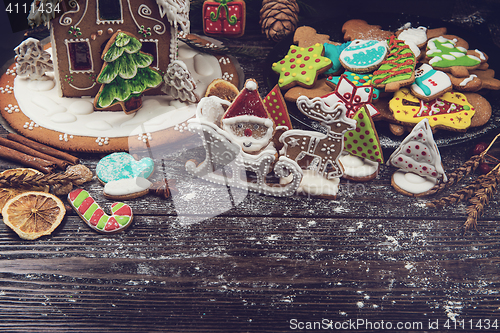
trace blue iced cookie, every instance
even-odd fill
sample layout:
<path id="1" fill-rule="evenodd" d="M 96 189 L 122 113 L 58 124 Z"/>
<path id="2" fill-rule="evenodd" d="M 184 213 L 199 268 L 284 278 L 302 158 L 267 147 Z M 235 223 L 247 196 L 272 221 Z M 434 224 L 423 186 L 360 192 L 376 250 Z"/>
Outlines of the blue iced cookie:
<path id="1" fill-rule="evenodd" d="M 123 152 L 116 152 L 118 153 L 113 153 L 101 159 L 96 166 L 96 173 L 99 180 L 104 183 L 125 179 L 139 177 L 148 178 L 152 173 L 154 169 L 154 163 L 152 159 L 147 157 L 138 161 L 130 154 Z"/>

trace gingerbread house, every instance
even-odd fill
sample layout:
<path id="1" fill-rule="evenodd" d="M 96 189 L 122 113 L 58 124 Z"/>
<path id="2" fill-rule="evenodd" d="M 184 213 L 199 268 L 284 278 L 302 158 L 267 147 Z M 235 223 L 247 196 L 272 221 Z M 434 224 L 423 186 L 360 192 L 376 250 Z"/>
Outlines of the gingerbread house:
<path id="1" fill-rule="evenodd" d="M 54 66 L 56 74 L 59 78 L 62 97 L 70 97 L 93 96 L 98 92 L 100 85 L 96 82 L 96 78 L 100 71 L 103 63 L 101 56 L 107 42 L 114 33 L 120 30 L 134 34 L 142 42 L 142 51 L 153 55 L 154 60 L 151 66 L 165 72 L 170 61 L 171 48 L 171 37 L 176 31 L 178 23 L 183 30 L 189 30 L 189 0 L 186 7 L 181 7 L 183 1 L 175 0 L 84 0 L 76 1 L 72 0 L 66 3 L 61 3 L 64 9 L 63 14 L 51 20 L 50 24 Z M 147 94 L 161 94 L 160 88 L 149 90 Z"/>

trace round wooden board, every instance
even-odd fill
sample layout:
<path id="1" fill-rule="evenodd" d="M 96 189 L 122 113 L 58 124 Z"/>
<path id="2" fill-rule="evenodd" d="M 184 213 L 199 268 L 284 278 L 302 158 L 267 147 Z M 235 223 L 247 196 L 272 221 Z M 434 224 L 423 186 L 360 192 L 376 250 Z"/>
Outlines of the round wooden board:
<path id="1" fill-rule="evenodd" d="M 35 125 L 33 125 L 33 121 L 18 107 L 18 103 L 14 95 L 15 63 L 8 67 L 8 69 L 0 78 L 0 113 L 6 122 L 11 126 L 13 130 L 26 137 L 47 145 L 60 149 L 73 152 L 94 153 L 109 153 L 121 151 L 129 152 L 146 150 L 155 147 L 178 143 L 194 134 L 187 130 L 185 122 L 168 128 L 149 133 L 148 136 L 144 135 L 144 139 L 139 140 L 138 135 L 119 137 L 102 137 L 73 135 Z M 229 73 L 226 78 L 238 88 L 241 74 L 237 67 L 237 61 L 226 56 L 222 55 L 214 55 L 217 59 L 223 73 Z"/>

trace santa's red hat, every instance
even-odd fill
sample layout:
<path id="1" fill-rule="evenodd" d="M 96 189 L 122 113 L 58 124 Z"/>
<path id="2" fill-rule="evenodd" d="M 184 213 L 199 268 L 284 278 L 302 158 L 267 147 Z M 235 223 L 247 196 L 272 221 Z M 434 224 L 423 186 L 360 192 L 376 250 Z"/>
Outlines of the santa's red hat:
<path id="1" fill-rule="evenodd" d="M 252 79 L 246 81 L 244 89 L 240 92 L 222 118 L 223 125 L 238 122 L 248 122 L 264 124 L 268 127 L 273 127 L 274 124 L 270 118 L 263 103 L 258 91 L 258 87 L 256 81 Z"/>

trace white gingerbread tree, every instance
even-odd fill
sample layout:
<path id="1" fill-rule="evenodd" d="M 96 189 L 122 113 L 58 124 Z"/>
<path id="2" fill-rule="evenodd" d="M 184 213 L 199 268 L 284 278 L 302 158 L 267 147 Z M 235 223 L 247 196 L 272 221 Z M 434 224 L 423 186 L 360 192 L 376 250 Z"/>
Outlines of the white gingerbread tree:
<path id="1" fill-rule="evenodd" d="M 178 59 L 178 28 L 180 27 L 184 34 L 190 34 L 190 22 L 189 18 L 190 4 L 190 0 L 157 0 L 159 7 L 161 17 L 166 15 L 171 26 L 170 62 L 164 77 L 165 85 L 162 90 L 176 99 L 183 101 L 196 102 L 197 98 L 195 92 L 196 84 L 191 75 L 184 62 Z"/>
<path id="2" fill-rule="evenodd" d="M 428 119 L 425 118 L 416 125 L 411 132 L 403 141 L 395 152 L 390 156 L 388 163 L 404 171 L 413 173 L 419 176 L 434 180 L 441 179 L 447 182 L 447 178 L 442 165 L 440 153 L 434 140 L 431 128 Z"/>
<path id="3" fill-rule="evenodd" d="M 48 72 L 53 71 L 53 66 L 50 54 L 48 52 L 44 51 L 39 41 L 34 38 L 29 38 L 25 40 L 18 46 L 14 49 L 16 54 L 15 59 L 17 63 L 17 67 L 16 69 L 17 75 L 28 77 L 32 80 L 42 80 L 46 79 L 45 73 Z"/>

